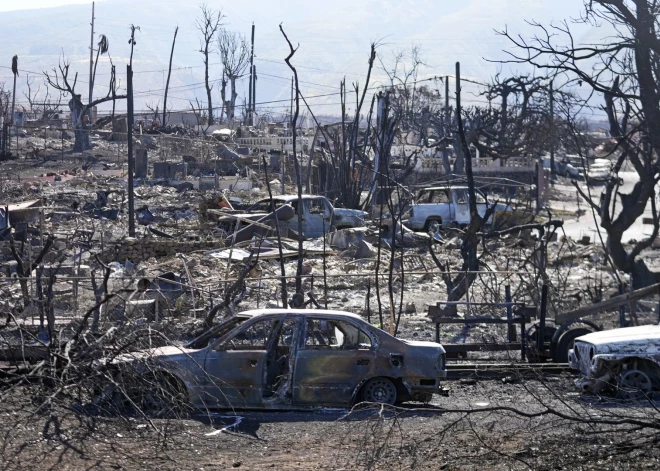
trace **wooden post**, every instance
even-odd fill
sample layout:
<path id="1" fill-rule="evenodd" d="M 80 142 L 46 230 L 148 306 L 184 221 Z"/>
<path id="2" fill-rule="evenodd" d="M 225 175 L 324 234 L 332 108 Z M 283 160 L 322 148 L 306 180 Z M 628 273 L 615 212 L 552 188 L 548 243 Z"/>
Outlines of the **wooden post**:
<path id="1" fill-rule="evenodd" d="M 625 321 L 626 323 L 625 314 L 625 305 L 622 304 L 619 308 L 619 320 L 620 326 L 621 328 L 625 327 Z M 624 290 L 623 282 L 619 287 L 619 294 L 624 294 L 625 292 L 625 288 Z"/>
<path id="2" fill-rule="evenodd" d="M 548 286 L 544 283 L 542 289 L 541 296 L 540 315 L 540 319 L 537 340 L 537 351 L 542 352 L 544 348 L 544 344 L 545 326 L 547 310 L 547 304 Z"/>
<path id="3" fill-rule="evenodd" d="M 12 100 L 12 104 L 10 120 L 10 126 L 7 140 L 8 144 L 7 150 L 9 151 L 11 146 L 11 130 L 14 126 L 15 99 L 16 91 L 16 81 L 18 74 L 18 58 L 16 54 L 12 59 L 13 85 Z M 17 153 L 18 151 L 18 132 L 17 134 Z"/>
<path id="4" fill-rule="evenodd" d="M 511 289 L 510 285 L 505 285 L 505 301 L 507 305 L 506 308 L 507 313 L 508 329 L 508 342 L 515 342 L 516 338 L 516 333 L 515 326 L 511 323 L 513 318 L 512 299 L 511 293 Z"/>

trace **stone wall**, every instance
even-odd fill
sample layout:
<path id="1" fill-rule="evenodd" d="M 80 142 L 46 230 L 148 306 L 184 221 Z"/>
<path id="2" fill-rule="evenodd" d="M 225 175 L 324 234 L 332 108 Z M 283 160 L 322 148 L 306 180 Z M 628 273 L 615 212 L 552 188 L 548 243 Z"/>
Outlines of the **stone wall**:
<path id="1" fill-rule="evenodd" d="M 217 241 L 182 241 L 171 239 L 164 239 L 146 238 L 142 239 L 130 238 L 125 238 L 114 246 L 104 252 L 101 257 L 105 262 L 129 260 L 134 263 L 138 263 L 153 257 L 163 257 L 175 255 L 177 253 L 187 253 L 200 250 L 208 250 L 217 248 L 221 248 L 221 242 Z"/>

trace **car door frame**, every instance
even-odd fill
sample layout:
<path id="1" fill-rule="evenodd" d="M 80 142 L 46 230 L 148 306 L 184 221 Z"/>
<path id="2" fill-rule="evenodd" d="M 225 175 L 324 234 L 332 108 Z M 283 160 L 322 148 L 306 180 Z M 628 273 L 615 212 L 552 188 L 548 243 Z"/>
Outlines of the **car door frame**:
<path id="1" fill-rule="evenodd" d="M 205 392 L 202 399 L 204 403 L 212 407 L 217 406 L 224 406 L 240 408 L 251 407 L 262 407 L 263 400 L 264 367 L 275 338 L 281 327 L 285 315 L 271 315 L 267 316 L 258 316 L 244 323 L 232 330 L 209 346 L 204 361 Z M 274 320 L 275 321 L 264 350 L 234 350 L 219 348 L 226 345 L 232 339 L 259 322 Z M 216 362 L 222 369 L 218 371 L 212 371 L 211 361 Z M 235 376 L 233 378 L 227 377 L 228 370 Z"/>
<path id="2" fill-rule="evenodd" d="M 303 233 L 306 238 L 315 238 L 322 237 L 324 234 L 323 230 L 325 225 L 326 232 L 329 230 L 332 224 L 332 212 L 329 206 L 327 199 L 322 197 L 303 198 L 304 215 L 305 215 L 303 222 Z M 311 213 L 311 205 L 314 200 L 322 201 L 322 213 Z"/>
<path id="3" fill-rule="evenodd" d="M 460 188 L 451 190 L 452 195 L 453 209 L 453 220 L 458 224 L 469 224 L 471 216 L 470 215 L 468 190 L 465 188 Z M 464 192 L 465 196 L 465 203 L 458 203 L 458 192 Z"/>
<path id="4" fill-rule="evenodd" d="M 292 402 L 297 405 L 307 406 L 312 405 L 345 406 L 350 404 L 354 397 L 355 389 L 364 379 L 372 376 L 375 370 L 379 343 L 371 332 L 350 319 L 341 319 L 319 315 L 306 317 L 300 326 L 299 344 L 296 353 L 295 364 L 291 380 Z M 308 319 L 315 319 L 347 323 L 364 333 L 370 339 L 371 347 L 367 349 L 349 349 L 345 350 L 321 349 L 310 349 L 306 344 Z M 326 373 L 315 369 L 320 365 L 330 362 L 317 361 L 322 356 L 334 357 L 333 370 L 334 378 L 329 377 Z M 336 371 L 346 366 L 347 371 Z M 308 368 L 306 363 L 312 363 L 312 368 Z M 316 365 L 313 364 L 316 359 Z"/>

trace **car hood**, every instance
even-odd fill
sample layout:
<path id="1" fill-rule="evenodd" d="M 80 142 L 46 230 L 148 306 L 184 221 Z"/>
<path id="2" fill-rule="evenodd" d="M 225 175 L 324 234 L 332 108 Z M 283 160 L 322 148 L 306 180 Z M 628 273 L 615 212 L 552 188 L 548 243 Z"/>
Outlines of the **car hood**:
<path id="1" fill-rule="evenodd" d="M 592 333 L 576 338 L 576 342 L 584 342 L 601 347 L 613 347 L 620 348 L 628 345 L 635 346 L 646 345 L 660 347 L 660 326 L 650 326 L 642 326 L 616 329 Z"/>
<path id="2" fill-rule="evenodd" d="M 229 213 L 226 215 L 219 216 L 218 219 L 220 221 L 230 220 L 235 221 L 237 217 L 251 220 L 255 220 L 259 219 L 268 215 L 270 213 L 262 212 L 251 212 L 249 213 Z"/>
<path id="3" fill-rule="evenodd" d="M 368 213 L 364 211 L 352 209 L 344 208 L 334 208 L 334 211 L 335 215 L 348 216 L 356 216 L 362 218 L 366 217 Z"/>
<path id="4" fill-rule="evenodd" d="M 193 349 L 176 346 L 164 346 L 166 347 L 161 347 L 131 352 L 120 355 L 115 358 L 115 362 L 120 362 L 143 361 L 149 360 L 168 361 L 175 361 L 186 357 L 190 357 L 201 351 L 198 349 Z"/>

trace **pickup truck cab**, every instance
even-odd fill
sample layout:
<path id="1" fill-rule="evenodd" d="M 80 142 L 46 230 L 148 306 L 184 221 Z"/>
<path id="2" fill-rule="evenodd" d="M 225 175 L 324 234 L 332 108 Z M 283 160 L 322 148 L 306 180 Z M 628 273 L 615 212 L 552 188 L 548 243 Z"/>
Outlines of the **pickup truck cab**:
<path id="1" fill-rule="evenodd" d="M 404 223 L 409 228 L 418 231 L 431 231 L 437 227 L 454 223 L 460 225 L 470 224 L 470 215 L 467 186 L 440 186 L 421 189 L 411 205 Z M 476 196 L 477 210 L 480 215 L 484 216 L 488 207 L 493 206 L 488 201 L 485 194 L 479 190 L 475 190 Z M 503 204 L 496 204 L 495 212 L 502 211 L 512 211 L 511 207 Z M 493 218 L 492 214 L 486 223 L 491 223 Z"/>
<path id="2" fill-rule="evenodd" d="M 302 195 L 302 208 L 298 208 L 298 195 L 282 195 L 272 197 L 275 210 L 285 205 L 291 206 L 295 212 L 292 218 L 279 221 L 280 228 L 287 228 L 298 231 L 298 218 L 302 219 L 302 235 L 306 238 L 316 238 L 321 237 L 331 230 L 365 226 L 366 213 L 362 211 L 342 208 L 335 208 L 326 197 L 313 195 Z M 253 203 L 241 214 L 229 212 L 227 216 L 218 218 L 218 222 L 229 226 L 228 231 L 235 224 L 236 216 L 252 221 L 256 221 L 271 213 L 271 202 L 269 197 Z"/>

